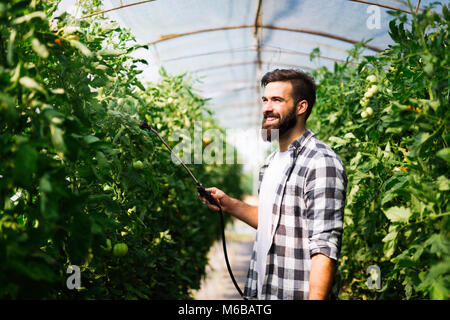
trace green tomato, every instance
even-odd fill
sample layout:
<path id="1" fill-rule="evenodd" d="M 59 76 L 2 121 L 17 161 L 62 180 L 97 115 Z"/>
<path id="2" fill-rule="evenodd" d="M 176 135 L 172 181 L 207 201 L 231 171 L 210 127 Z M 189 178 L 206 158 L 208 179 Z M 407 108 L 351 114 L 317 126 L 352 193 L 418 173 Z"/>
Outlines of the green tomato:
<path id="1" fill-rule="evenodd" d="M 373 109 L 370 107 L 369 107 L 365 110 L 368 116 L 371 116 L 373 113 Z"/>
<path id="2" fill-rule="evenodd" d="M 127 244 L 123 243 L 117 243 L 119 244 L 115 244 L 113 250 L 113 255 L 117 257 L 122 257 L 126 255 L 128 251 L 128 247 Z"/>
<path id="3" fill-rule="evenodd" d="M 367 107 L 369 103 L 369 100 L 368 99 L 364 97 L 364 99 L 363 97 L 360 101 L 360 105 L 364 107 Z"/>
<path id="4" fill-rule="evenodd" d="M 377 81 L 377 79 L 375 75 L 369 75 L 366 79 L 367 81 L 372 82 L 372 83 Z"/>
<path id="5" fill-rule="evenodd" d="M 361 117 L 364 118 L 368 117 L 367 116 L 367 112 L 365 111 L 364 111 L 361 113 Z"/>
<path id="6" fill-rule="evenodd" d="M 378 86 L 376 85 L 372 85 L 370 89 L 368 90 L 371 92 L 373 93 L 371 94 L 376 94 L 378 91 Z"/>
<path id="7" fill-rule="evenodd" d="M 423 68 L 425 72 L 429 75 L 432 75 L 434 71 L 434 67 L 433 64 L 429 63 L 428 63 L 426 64 L 425 64 L 424 68 Z"/>
<path id="8" fill-rule="evenodd" d="M 136 169 L 141 169 L 143 168 L 143 164 L 142 161 L 138 160 L 138 161 L 133 162 L 133 167 Z"/>

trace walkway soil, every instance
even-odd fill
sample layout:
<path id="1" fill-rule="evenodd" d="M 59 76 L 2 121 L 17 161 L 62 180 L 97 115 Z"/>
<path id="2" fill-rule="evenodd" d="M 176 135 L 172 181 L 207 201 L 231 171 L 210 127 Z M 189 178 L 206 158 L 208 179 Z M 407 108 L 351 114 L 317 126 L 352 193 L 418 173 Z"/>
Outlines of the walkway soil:
<path id="1" fill-rule="evenodd" d="M 227 269 L 222 247 L 222 243 L 220 238 L 212 247 L 208 255 L 209 263 L 206 269 L 206 275 L 201 284 L 201 288 L 197 291 L 193 293 L 193 297 L 198 300 L 240 300 L 242 299 L 234 286 Z M 228 224 L 225 234 L 229 261 L 235 278 L 242 291 L 243 290 L 249 266 L 256 230 L 244 223 L 238 220 L 233 220 L 233 223 Z M 250 204 L 255 204 L 256 199 L 253 197 L 248 197 L 243 200 Z"/>

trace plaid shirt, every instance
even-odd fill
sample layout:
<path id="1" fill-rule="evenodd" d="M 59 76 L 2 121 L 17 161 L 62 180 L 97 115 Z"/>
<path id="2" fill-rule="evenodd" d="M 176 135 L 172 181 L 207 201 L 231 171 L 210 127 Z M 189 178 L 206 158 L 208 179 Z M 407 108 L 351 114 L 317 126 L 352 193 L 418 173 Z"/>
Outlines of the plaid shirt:
<path id="1" fill-rule="evenodd" d="M 303 135 L 289 145 L 288 150 L 291 156 L 291 165 L 286 169 L 285 174 L 281 177 L 272 211 L 272 243 L 266 259 L 266 270 L 263 283 L 262 294 L 262 299 L 307 299 L 309 291 L 309 275 L 311 264 L 311 255 L 321 253 L 337 261 L 340 251 L 347 182 L 345 169 L 338 155 L 326 145 L 315 137 L 311 130 L 307 130 Z M 246 298 L 257 298 L 256 244 L 259 237 L 256 237 L 244 292 Z M 259 175 L 259 182 L 258 195 L 264 173 L 275 153 L 272 153 L 261 168 Z M 337 298 L 338 273 L 335 280 L 330 298 Z"/>

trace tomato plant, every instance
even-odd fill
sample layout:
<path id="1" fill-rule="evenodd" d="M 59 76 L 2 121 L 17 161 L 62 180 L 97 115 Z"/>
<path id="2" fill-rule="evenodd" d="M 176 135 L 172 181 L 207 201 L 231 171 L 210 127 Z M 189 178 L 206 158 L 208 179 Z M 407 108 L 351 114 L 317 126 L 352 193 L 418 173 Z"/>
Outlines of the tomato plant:
<path id="1" fill-rule="evenodd" d="M 101 16 L 78 20 L 67 14 L 53 20 L 49 18 L 56 9 L 58 1 L 1 0 L 0 5 L 0 260 L 0 298 L 19 299 L 25 298 L 46 299 L 170 299 L 189 298 L 190 290 L 198 288 L 207 262 L 206 254 L 219 233 L 219 219 L 198 200 L 195 186 L 182 168 L 173 164 L 170 155 L 157 138 L 139 128 L 138 120 L 149 116 L 163 136 L 169 137 L 176 127 L 193 131 L 190 121 L 201 121 L 206 128 L 219 128 L 205 108 L 205 100 L 193 92 L 192 82 L 184 76 L 171 76 L 161 71 L 162 80 L 156 84 L 139 82 L 137 64 L 148 64 L 145 60 L 133 58 L 130 53 L 146 47 L 137 45 L 129 32 Z M 238 198 L 242 191 L 235 185 L 241 169 L 239 165 L 213 166 L 197 165 L 191 169 L 205 185 L 219 185 Z M 66 268 L 71 265 L 80 265 L 82 289 L 70 291 L 66 286 Z M 99 1 L 85 2 L 84 14 L 99 10 Z M 122 256 L 119 261 L 114 252 Z"/>
<path id="2" fill-rule="evenodd" d="M 450 160 L 449 137 L 449 94 L 448 77 L 450 57 L 449 42 L 449 8 L 441 3 L 441 12 L 437 12 L 436 5 L 425 8 L 418 14 L 391 13 L 395 16 L 390 23 L 390 34 L 395 44 L 375 56 L 361 56 L 361 42 L 351 52 L 345 63 L 336 63 L 333 71 L 321 67 L 313 73 L 320 81 L 317 94 L 318 98 L 311 121 L 315 131 L 337 151 L 345 163 L 349 180 L 344 222 L 344 232 L 340 265 L 342 280 L 341 299 L 450 299 L 450 248 L 449 229 L 450 225 L 449 198 L 450 185 L 448 164 Z M 370 265 L 379 265 L 382 288 L 378 290 L 368 288 L 365 280 L 370 276 L 365 272 Z"/>

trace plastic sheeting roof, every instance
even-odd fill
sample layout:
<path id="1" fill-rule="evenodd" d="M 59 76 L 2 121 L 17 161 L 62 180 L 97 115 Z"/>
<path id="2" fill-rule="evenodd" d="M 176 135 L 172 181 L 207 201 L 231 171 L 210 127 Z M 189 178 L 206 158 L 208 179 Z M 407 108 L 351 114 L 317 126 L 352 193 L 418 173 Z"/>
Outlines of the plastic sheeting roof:
<path id="1" fill-rule="evenodd" d="M 197 86 L 202 96 L 210 97 L 209 107 L 215 112 L 215 117 L 226 129 L 259 128 L 262 120 L 260 79 L 265 72 L 278 68 L 295 68 L 307 71 L 322 65 L 332 68 L 335 61 L 345 60 L 348 55 L 346 51 L 358 41 L 373 39 L 362 54 L 370 55 L 386 48 L 392 43 L 388 34 L 388 23 L 393 17 L 387 13 L 390 7 L 410 11 L 406 0 L 361 1 L 339 0 L 166 0 L 149 1 L 128 0 L 102 0 L 105 14 L 131 30 L 139 43 L 150 45 L 148 50 L 139 51 L 139 55 L 150 63 L 141 75 L 146 79 L 156 81 L 159 67 L 163 65 L 170 74 L 189 72 L 203 79 Z M 412 9 L 419 9 L 433 1 L 411 0 Z M 320 58 L 311 62 L 309 57 L 312 50 L 320 47 Z"/>

